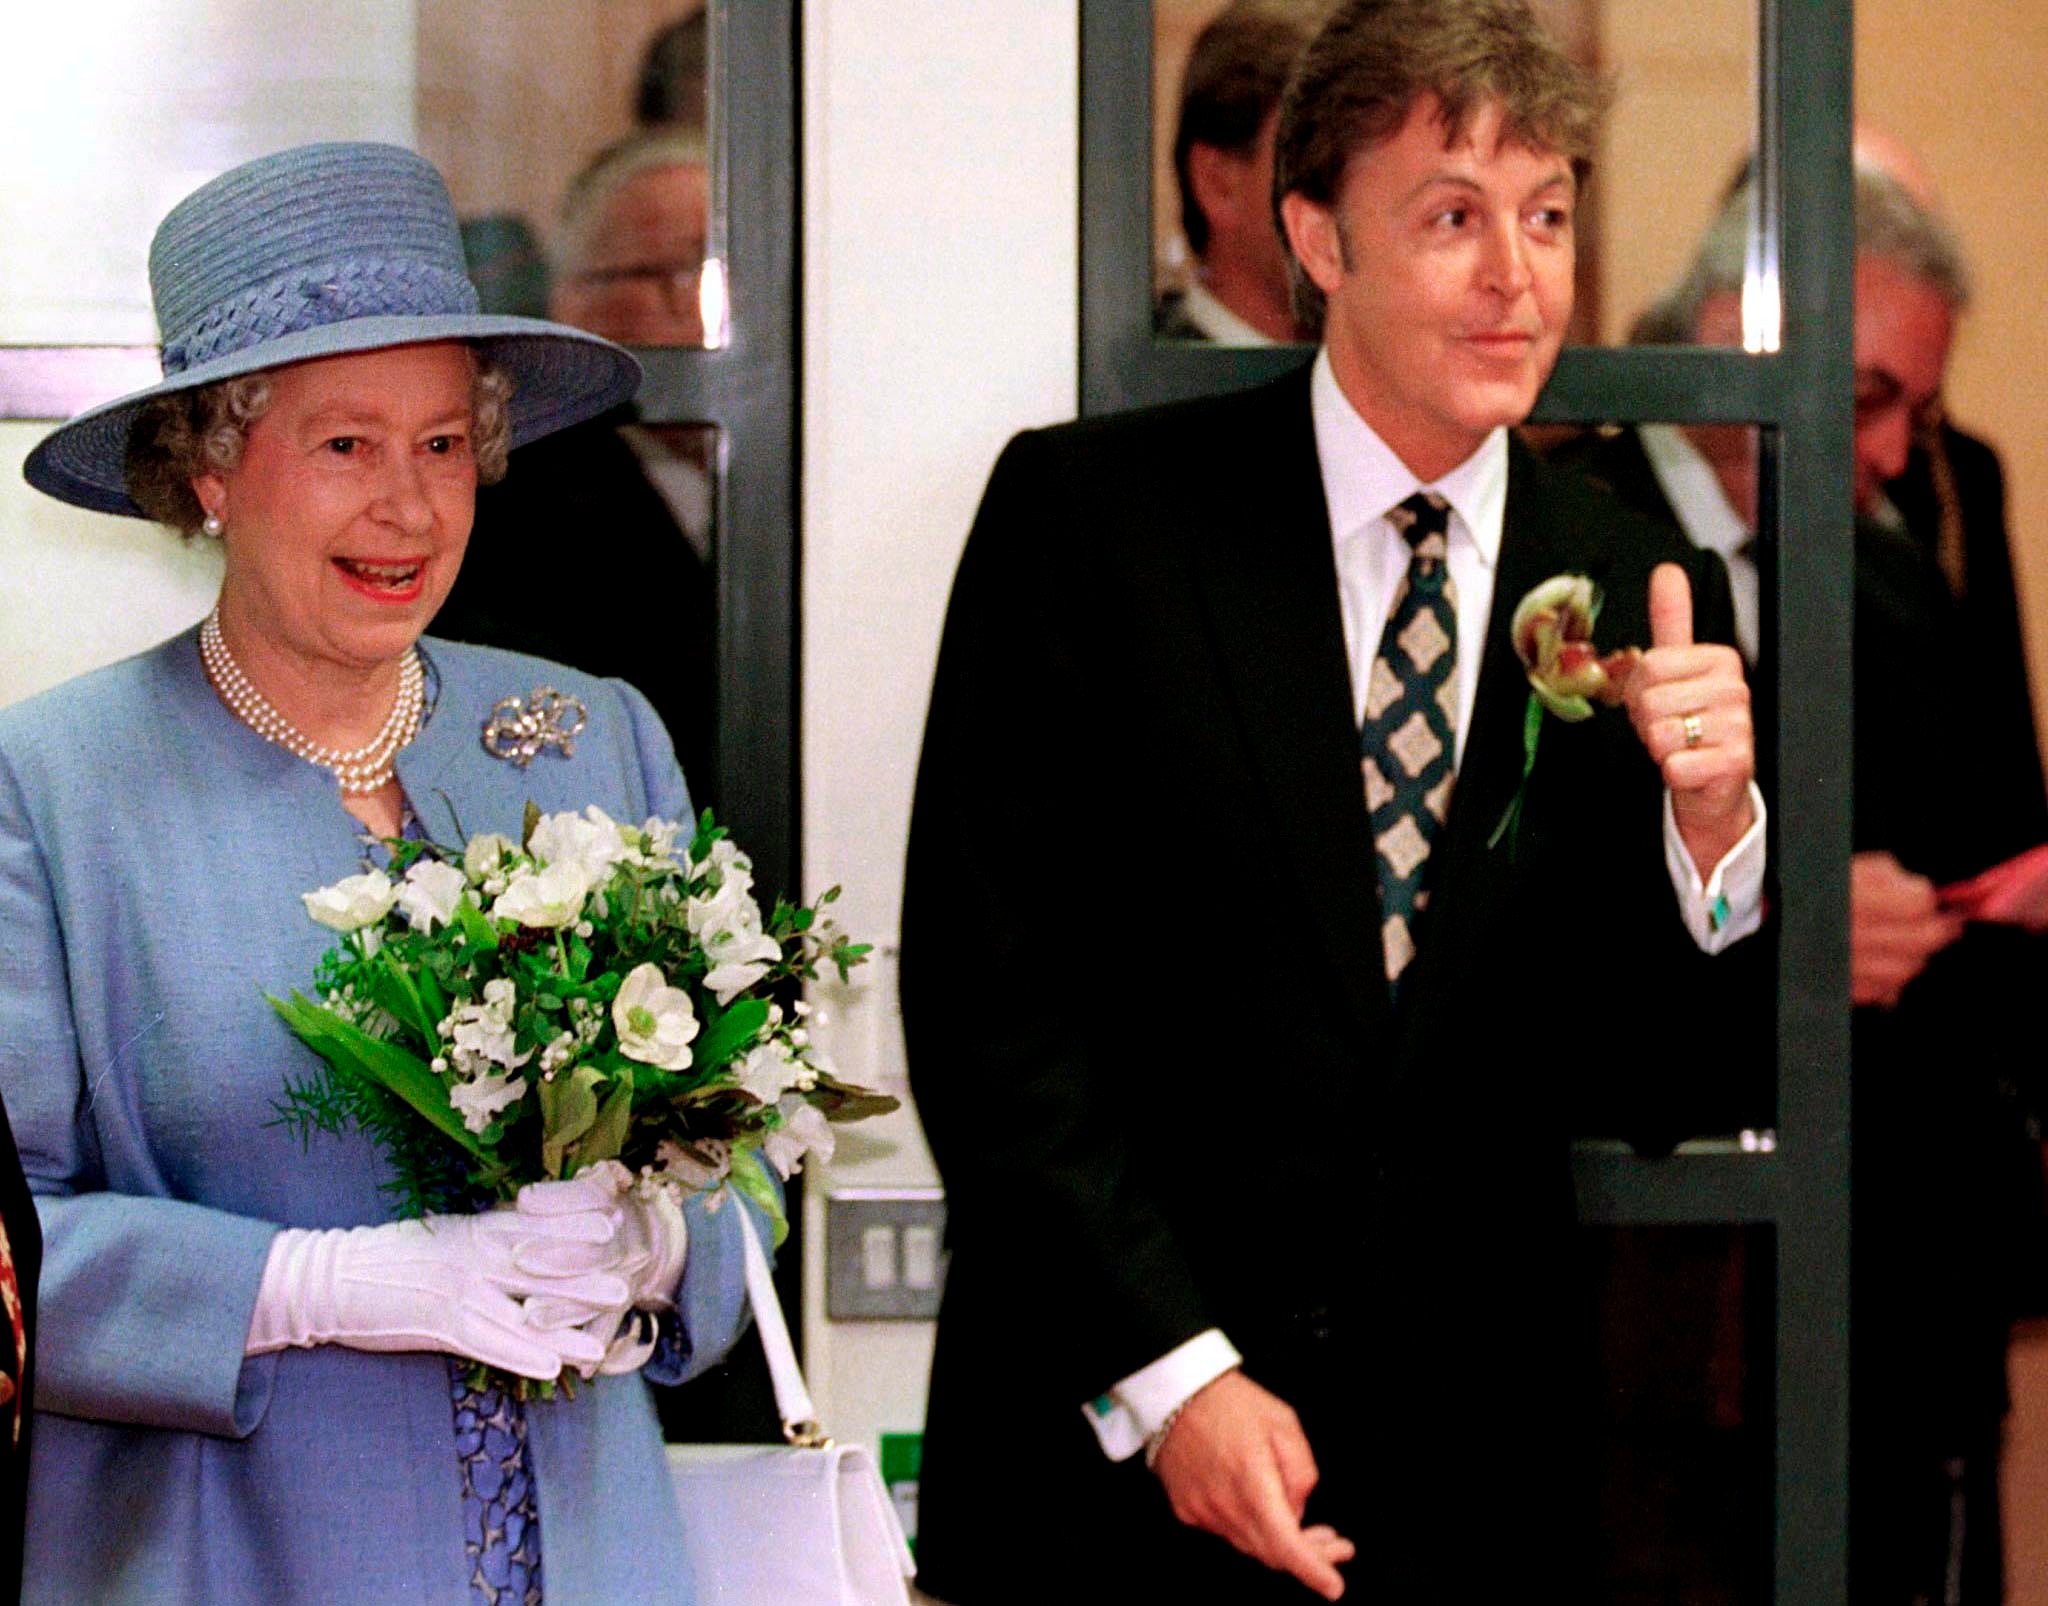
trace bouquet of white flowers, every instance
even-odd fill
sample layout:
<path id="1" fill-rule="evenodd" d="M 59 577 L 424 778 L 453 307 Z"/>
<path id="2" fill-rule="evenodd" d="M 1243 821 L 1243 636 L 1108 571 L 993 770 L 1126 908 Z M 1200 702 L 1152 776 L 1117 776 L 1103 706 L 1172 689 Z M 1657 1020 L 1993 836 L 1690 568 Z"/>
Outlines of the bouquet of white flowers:
<path id="1" fill-rule="evenodd" d="M 486 832 L 459 851 L 395 840 L 390 873 L 373 869 L 304 895 L 310 917 L 341 934 L 317 970 L 314 993 L 269 1001 L 326 1064 L 309 1079 L 287 1083 L 278 1104 L 281 1120 L 307 1142 L 314 1132 L 366 1131 L 389 1158 L 401 1214 L 470 1209 L 611 1159 L 643 1179 L 691 1191 L 729 1184 L 766 1209 L 784 1235 L 779 1196 L 763 1166 L 789 1177 L 807 1153 L 830 1158 L 832 1123 L 886 1112 L 897 1102 L 839 1081 L 812 1041 L 797 984 L 827 962 L 843 977 L 868 954 L 821 915 L 836 887 L 810 908 L 778 901 L 765 920 L 752 892 L 752 865 L 706 811 L 680 853 L 681 825 L 655 818 L 633 828 L 597 810 L 543 816 L 529 804 L 520 842 Z"/>

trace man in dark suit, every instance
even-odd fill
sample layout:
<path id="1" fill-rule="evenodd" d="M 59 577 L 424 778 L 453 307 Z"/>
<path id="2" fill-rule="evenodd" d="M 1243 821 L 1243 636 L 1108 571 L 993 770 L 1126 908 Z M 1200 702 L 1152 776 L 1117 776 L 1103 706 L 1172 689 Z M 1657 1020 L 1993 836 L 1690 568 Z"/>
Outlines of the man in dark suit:
<path id="1" fill-rule="evenodd" d="M 702 427 L 640 425 L 628 408 L 520 447 L 504 480 L 479 492 L 471 548 L 433 628 L 442 636 L 514 649 L 596 673 L 628 679 L 648 696 L 673 740 L 697 808 L 716 803 L 716 573 L 708 554 L 716 535 L 691 492 L 708 482 L 701 464 L 716 455 Z M 564 537 L 573 537 L 580 560 L 602 555 L 607 571 L 631 573 L 636 596 L 657 612 L 659 629 L 625 629 L 592 588 L 565 595 Z M 531 688 L 507 686 L 507 695 L 525 695 Z"/>
<path id="2" fill-rule="evenodd" d="M 1572 304 L 1572 213 L 1601 98 L 1516 0 L 1353 0 L 1311 44 L 1280 112 L 1276 190 L 1292 253 L 1329 318 L 1315 366 L 1257 391 L 1020 436 L 997 463 L 953 591 L 916 794 L 904 919 L 904 1005 L 914 1092 L 948 1189 L 952 1260 L 939 1329 L 921 1485 L 921 1581 L 958 1604 L 1087 1599 L 1294 1600 L 1359 1584 L 1367 1599 L 1497 1599 L 1568 1566 L 1583 1350 L 1571 1330 L 1571 1200 L 1565 1136 L 1578 1104 L 1642 1131 L 1710 1064 L 1717 991 L 1759 916 L 1762 841 L 1745 684 L 1728 639 L 1729 600 L 1712 562 L 1511 442 L 1554 362 Z M 1516 828 L 1499 830 L 1522 785 L 1529 687 L 1510 636 L 1518 601 L 1564 573 L 1604 586 L 1599 646 L 1648 645 L 1621 710 L 1543 721 Z"/>
<path id="3" fill-rule="evenodd" d="M 648 696 L 672 737 L 697 808 L 716 802 L 716 579 L 713 517 L 716 433 L 701 426 L 648 426 L 624 408 L 520 448 L 504 481 L 479 493 L 469 555 L 434 627 L 444 636 L 510 648 L 631 681 Z M 636 132 L 601 151 L 572 180 L 562 205 L 549 316 L 630 346 L 702 346 L 705 332 L 697 297 L 706 254 L 709 171 L 701 134 L 673 124 Z M 579 559 L 601 555 L 632 576 L 637 597 L 658 611 L 660 629 L 625 629 L 589 594 L 564 604 L 537 599 L 562 583 L 564 537 L 579 543 Z M 651 45 L 641 82 L 646 106 L 659 60 L 686 65 L 693 31 L 681 24 Z"/>
<path id="4" fill-rule="evenodd" d="M 1852 984 L 1855 997 L 1852 1564 L 1858 1599 L 1992 1601 L 2003 1598 L 1998 1474 L 2008 1325 L 2041 1247 L 2040 1153 L 2026 1113 L 2039 1094 L 2032 1000 L 2048 963 L 2041 937 L 1965 924 L 1942 906 L 1938 891 L 2048 839 L 2048 820 L 1995 452 L 1941 417 L 1941 392 L 1954 326 L 1969 297 L 1961 250 L 1926 195 L 1924 177 L 1869 129 L 1857 138 L 1855 306 L 1855 810 L 1851 897 Z M 1571 446 L 1563 453 L 1642 513 L 1669 523 L 1730 562 L 1748 650 L 1759 651 L 1757 573 L 1748 540 L 1757 483 L 1749 430 L 1641 428 Z M 1647 320 L 1662 337 L 1725 345 L 1738 331 L 1750 196 L 1738 190 L 1709 231 L 1686 275 Z M 1668 1333 L 1713 1327 L 1717 1282 L 1661 1283 L 1615 1322 Z M 1777 679 L 1763 654 L 1760 704 Z"/>
<path id="5" fill-rule="evenodd" d="M 1173 152 L 1183 236 L 1193 259 L 1186 284 L 1162 294 L 1155 308 L 1154 333 L 1161 339 L 1242 346 L 1281 343 L 1313 337 L 1297 325 L 1286 250 L 1272 208 L 1273 148 L 1280 99 L 1294 62 L 1312 35 L 1324 0 L 1232 0 L 1196 36 L 1183 76 Z"/>

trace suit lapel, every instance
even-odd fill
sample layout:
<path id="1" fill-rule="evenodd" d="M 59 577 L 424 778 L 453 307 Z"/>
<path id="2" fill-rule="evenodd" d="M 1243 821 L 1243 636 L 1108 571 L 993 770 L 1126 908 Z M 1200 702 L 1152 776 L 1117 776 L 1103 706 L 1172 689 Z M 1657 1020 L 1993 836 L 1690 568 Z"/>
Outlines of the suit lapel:
<path id="1" fill-rule="evenodd" d="M 1468 733 L 1444 844 L 1453 858 L 1486 854 L 1486 842 L 1511 802 L 1522 775 L 1524 720 L 1529 692 L 1528 679 L 1512 644 L 1512 616 L 1521 599 L 1541 581 L 1566 570 L 1586 571 L 1584 560 L 1574 561 L 1569 531 L 1559 528 L 1553 501 L 1530 483 L 1535 462 L 1517 442 L 1511 442 L 1509 481 L 1500 552 L 1472 724 Z"/>
<path id="2" fill-rule="evenodd" d="M 1300 876 L 1319 936 L 1335 964 L 1342 990 L 1367 1040 L 1383 1042 L 1390 1006 L 1383 978 L 1374 851 L 1364 799 L 1329 524 L 1303 372 L 1269 387 L 1246 405 L 1249 427 L 1231 449 L 1269 471 L 1204 487 L 1216 494 L 1192 548 L 1195 573 L 1245 739 L 1279 825 L 1281 850 Z"/>

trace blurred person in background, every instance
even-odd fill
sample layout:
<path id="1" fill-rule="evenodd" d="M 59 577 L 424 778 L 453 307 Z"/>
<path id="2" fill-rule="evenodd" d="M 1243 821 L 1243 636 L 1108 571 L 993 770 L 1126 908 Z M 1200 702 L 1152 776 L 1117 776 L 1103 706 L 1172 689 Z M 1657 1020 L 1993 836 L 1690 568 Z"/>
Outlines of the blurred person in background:
<path id="1" fill-rule="evenodd" d="M 1162 295 L 1154 311 L 1158 338 L 1242 346 L 1312 340 L 1315 332 L 1300 325 L 1290 291 L 1288 257 L 1273 210 L 1273 146 L 1280 99 L 1293 66 L 1329 6 L 1327 0 L 1233 0 L 1199 33 L 1185 68 L 1174 147 L 1182 233 L 1192 257 L 1185 284 Z"/>
<path id="2" fill-rule="evenodd" d="M 1864 124 L 1856 134 L 1854 308 L 1855 417 L 1854 834 L 1850 907 L 1854 1040 L 1852 1564 L 1858 1600 L 1984 1602 L 2003 1598 L 1999 1475 L 2010 1319 L 2038 1300 L 2043 1245 L 2040 1152 L 2034 1133 L 2041 1092 L 2025 1007 L 2048 975 L 2048 942 L 2022 928 L 1966 921 L 1941 892 L 2048 840 L 2048 819 L 2005 516 L 2004 480 L 1995 450 L 1947 420 L 1942 395 L 1954 338 L 1971 293 L 1965 261 L 1921 164 L 1895 140 Z M 1776 674 L 1754 538 L 1757 498 L 1755 431 L 1741 426 L 1647 424 L 1570 443 L 1559 454 L 1727 563 L 1745 655 L 1758 667 L 1760 709 L 1798 693 Z M 1730 195 L 1680 281 L 1638 321 L 1635 339 L 1738 347 L 1752 196 L 1745 181 Z M 1707 1331 L 1716 1321 L 1711 1280 L 1669 1294 L 1651 1320 L 1660 1332 Z"/>
<path id="3" fill-rule="evenodd" d="M 643 690 L 670 732 L 699 807 L 717 803 L 717 618 L 715 533 L 716 431 L 688 426 L 648 426 L 625 404 L 521 448 L 517 482 L 483 488 L 477 498 L 475 562 L 464 566 L 436 627 L 454 639 L 507 647 L 627 680 Z M 665 347 L 702 345 L 700 308 L 710 188 L 702 137 L 684 129 L 636 132 L 602 151 L 570 182 L 557 232 L 549 313 L 560 321 L 621 343 Z M 535 608 L 532 576 L 560 556 L 564 532 L 632 567 L 639 593 L 659 605 L 660 630 L 622 631 L 600 608 Z"/>

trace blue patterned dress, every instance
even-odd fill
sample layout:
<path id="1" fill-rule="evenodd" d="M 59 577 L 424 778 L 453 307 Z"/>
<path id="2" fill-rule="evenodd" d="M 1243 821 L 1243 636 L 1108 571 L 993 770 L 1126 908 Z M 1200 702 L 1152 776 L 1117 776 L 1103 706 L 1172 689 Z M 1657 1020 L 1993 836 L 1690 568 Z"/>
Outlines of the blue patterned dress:
<path id="1" fill-rule="evenodd" d="M 542 1606 L 540 1530 L 525 1407 L 505 1386 L 476 1387 L 469 1381 L 473 1368 L 466 1360 L 451 1356 L 448 1361 L 454 1416 L 456 1451 L 461 1473 L 470 1598 L 474 1606 Z"/>

